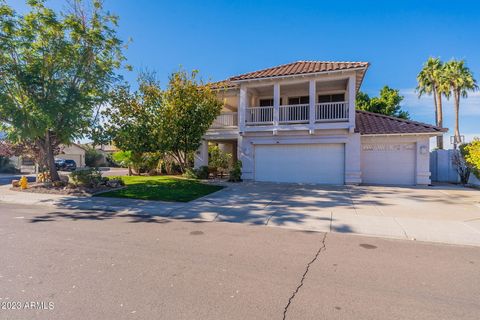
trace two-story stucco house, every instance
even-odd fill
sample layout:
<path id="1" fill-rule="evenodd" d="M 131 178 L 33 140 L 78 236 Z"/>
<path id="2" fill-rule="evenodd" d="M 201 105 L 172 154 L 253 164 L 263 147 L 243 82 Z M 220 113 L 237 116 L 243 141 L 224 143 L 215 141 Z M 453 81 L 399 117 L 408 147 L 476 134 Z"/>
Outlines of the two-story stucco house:
<path id="1" fill-rule="evenodd" d="M 355 110 L 355 98 L 369 65 L 365 62 L 341 62 L 300 61 L 288 64 L 235 76 L 217 84 L 219 98 L 224 101 L 224 109 L 205 136 L 201 148 L 196 152 L 195 167 L 208 164 L 208 142 L 217 143 L 233 153 L 233 158 L 241 160 L 243 165 L 242 177 L 246 180 L 281 182 L 330 184 L 379 184 L 422 185 L 430 183 L 429 160 L 429 138 L 443 134 L 444 129 L 426 124 Z"/>

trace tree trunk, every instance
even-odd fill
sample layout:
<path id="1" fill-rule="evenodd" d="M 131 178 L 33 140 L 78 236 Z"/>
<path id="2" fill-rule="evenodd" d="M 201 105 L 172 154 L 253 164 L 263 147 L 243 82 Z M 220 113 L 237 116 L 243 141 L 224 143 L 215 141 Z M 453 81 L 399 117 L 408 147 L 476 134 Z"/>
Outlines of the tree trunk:
<path id="1" fill-rule="evenodd" d="M 443 112 L 442 97 L 440 92 L 439 94 L 437 90 L 436 92 L 437 98 L 435 99 L 436 101 L 436 125 L 441 128 L 443 128 Z M 437 136 L 437 147 L 438 149 L 442 149 L 444 148 L 443 135 L 439 136 Z"/>
<path id="2" fill-rule="evenodd" d="M 60 177 L 57 170 L 55 165 L 54 154 L 54 149 L 52 145 L 51 136 L 49 131 L 47 131 L 45 135 L 45 143 L 44 147 L 45 147 L 44 153 L 46 158 L 46 161 L 50 174 L 51 181 L 60 181 Z"/>
<path id="3" fill-rule="evenodd" d="M 439 111 L 438 104 L 437 91 L 434 87 L 433 92 L 434 105 L 435 111 L 435 116 L 436 126 L 438 126 L 438 118 L 439 120 L 438 113 L 438 109 Z"/>
<path id="4" fill-rule="evenodd" d="M 460 96 L 460 92 L 456 91 L 454 91 L 454 102 L 455 120 L 455 124 L 454 139 L 455 141 L 454 146 L 456 150 L 457 146 L 457 145 L 460 141 L 459 121 L 459 112 Z"/>

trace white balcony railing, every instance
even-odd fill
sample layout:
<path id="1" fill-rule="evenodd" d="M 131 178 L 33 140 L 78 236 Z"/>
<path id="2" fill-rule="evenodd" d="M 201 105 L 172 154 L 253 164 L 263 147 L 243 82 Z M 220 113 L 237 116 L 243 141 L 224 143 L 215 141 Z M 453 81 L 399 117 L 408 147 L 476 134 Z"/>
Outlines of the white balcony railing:
<path id="1" fill-rule="evenodd" d="M 317 103 L 315 107 L 314 122 L 343 122 L 349 120 L 349 107 L 347 102 L 332 102 L 330 103 Z M 279 106 L 279 124 L 295 124 L 308 123 L 310 119 L 310 108 L 309 104 L 299 104 L 297 105 L 283 105 Z M 272 125 L 274 121 L 274 106 L 268 106 L 266 107 L 247 107 L 245 121 L 246 125 Z"/>
<path id="2" fill-rule="evenodd" d="M 273 116 L 274 110 L 273 106 L 270 106 L 266 107 L 252 107 L 246 108 L 246 124 L 251 125 L 269 124 L 273 124 Z"/>
<path id="3" fill-rule="evenodd" d="M 233 128 L 238 126 L 238 117 L 237 112 L 224 112 L 226 113 L 221 113 L 214 121 L 211 127 L 216 129 L 223 128 Z"/>
<path id="4" fill-rule="evenodd" d="M 283 105 L 279 106 L 279 122 L 284 124 L 293 123 L 309 123 L 309 104 L 298 104 L 296 105 Z"/>
<path id="5" fill-rule="evenodd" d="M 330 103 L 320 103 L 316 104 L 315 109 L 315 121 L 318 122 L 349 121 L 349 108 L 347 102 L 332 102 Z"/>

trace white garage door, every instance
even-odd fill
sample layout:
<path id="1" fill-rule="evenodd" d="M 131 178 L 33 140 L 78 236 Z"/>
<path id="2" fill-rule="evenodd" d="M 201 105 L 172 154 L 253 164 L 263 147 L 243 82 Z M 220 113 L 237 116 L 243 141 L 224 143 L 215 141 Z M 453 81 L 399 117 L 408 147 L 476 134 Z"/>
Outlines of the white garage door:
<path id="1" fill-rule="evenodd" d="M 282 182 L 307 183 L 328 184 L 344 184 L 344 144 L 281 144 L 277 145 L 259 145 L 255 146 L 255 180 L 259 181 Z"/>
<path id="2" fill-rule="evenodd" d="M 369 184 L 386 184 L 415 185 L 416 147 L 414 143 L 390 144 L 374 143 L 376 144 L 362 144 L 361 170 L 362 172 L 362 182 Z"/>

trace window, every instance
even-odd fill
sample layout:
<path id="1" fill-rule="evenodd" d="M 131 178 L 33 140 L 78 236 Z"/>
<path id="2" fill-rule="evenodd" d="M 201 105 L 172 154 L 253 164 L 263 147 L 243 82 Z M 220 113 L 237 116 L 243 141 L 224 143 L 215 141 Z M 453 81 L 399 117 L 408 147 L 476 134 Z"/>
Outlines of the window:
<path id="1" fill-rule="evenodd" d="M 338 102 L 346 101 L 345 100 L 345 94 L 343 93 L 341 94 L 337 94 L 319 95 L 318 98 L 318 103 Z"/>
<path id="2" fill-rule="evenodd" d="M 305 104 L 309 104 L 309 96 L 303 96 L 299 97 L 289 97 L 288 100 L 288 104 L 291 105 Z"/>
<path id="3" fill-rule="evenodd" d="M 270 99 L 259 99 L 259 103 L 260 107 L 265 107 L 274 106 L 274 100 L 269 98 Z M 282 100 L 280 97 L 280 105 L 282 105 Z"/>
<path id="4" fill-rule="evenodd" d="M 260 99 L 259 101 L 260 107 L 264 107 L 273 106 L 274 104 L 273 99 Z"/>

